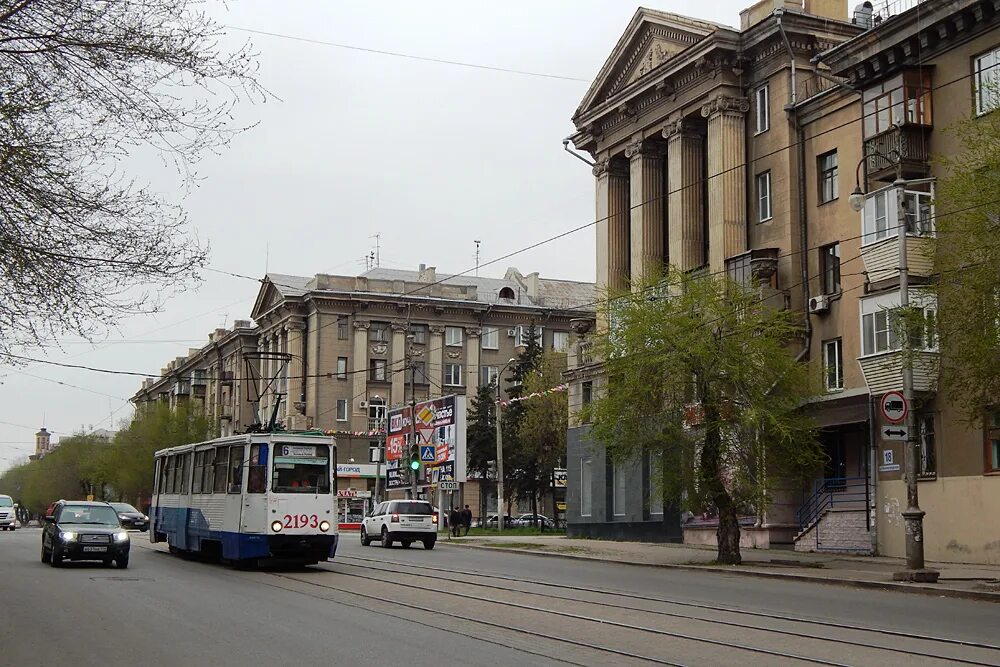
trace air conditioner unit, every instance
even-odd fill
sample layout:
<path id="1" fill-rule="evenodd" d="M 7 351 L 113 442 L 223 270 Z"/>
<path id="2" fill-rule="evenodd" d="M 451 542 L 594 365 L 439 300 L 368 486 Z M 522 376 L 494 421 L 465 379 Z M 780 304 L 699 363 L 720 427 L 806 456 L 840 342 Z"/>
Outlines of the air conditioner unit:
<path id="1" fill-rule="evenodd" d="M 507 336 L 510 337 L 515 337 L 517 332 L 517 330 L 512 328 L 507 330 Z"/>
<path id="2" fill-rule="evenodd" d="M 359 402 L 359 408 L 362 409 L 367 409 L 370 403 L 366 400 L 362 400 L 360 401 Z"/>
<path id="3" fill-rule="evenodd" d="M 809 299 L 809 312 L 813 314 L 819 314 L 828 313 L 830 306 L 830 297 L 827 295 L 818 295 Z"/>

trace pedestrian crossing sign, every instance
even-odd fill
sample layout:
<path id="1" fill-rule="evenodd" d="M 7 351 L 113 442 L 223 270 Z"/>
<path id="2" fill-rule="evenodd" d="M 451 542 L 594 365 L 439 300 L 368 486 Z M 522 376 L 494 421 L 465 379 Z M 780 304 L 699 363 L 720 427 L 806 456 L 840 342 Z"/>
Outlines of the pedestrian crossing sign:
<path id="1" fill-rule="evenodd" d="M 420 445 L 420 458 L 421 462 L 433 463 L 435 460 L 435 445 Z"/>

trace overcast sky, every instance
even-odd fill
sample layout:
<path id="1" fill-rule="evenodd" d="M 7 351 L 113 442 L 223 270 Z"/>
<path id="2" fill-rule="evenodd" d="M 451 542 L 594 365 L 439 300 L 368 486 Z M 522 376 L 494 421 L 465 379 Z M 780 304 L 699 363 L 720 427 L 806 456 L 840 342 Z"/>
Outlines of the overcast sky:
<path id="1" fill-rule="evenodd" d="M 562 151 L 561 140 L 573 131 L 570 118 L 589 84 L 428 62 L 304 42 L 309 39 L 448 60 L 592 80 L 622 33 L 638 5 L 620 0 L 408 1 L 356 2 L 247 0 L 207 6 L 229 29 L 223 43 L 238 44 L 250 37 L 260 57 L 259 81 L 281 99 L 239 107 L 240 121 L 258 125 L 236 139 L 226 152 L 200 164 L 201 185 L 186 195 L 174 175 L 151 165 L 137 165 L 138 176 L 187 207 L 195 234 L 211 244 L 210 267 L 255 277 L 269 271 L 308 275 L 322 272 L 355 275 L 365 270 L 364 258 L 381 234 L 381 266 L 412 269 L 422 262 L 451 274 L 474 267 L 475 239 L 481 240 L 482 263 L 594 220 L 592 177 L 587 166 Z M 252 281 L 206 272 L 199 288 L 171 298 L 160 314 L 121 321 L 119 329 L 95 345 L 69 340 L 61 348 L 26 353 L 39 359 L 155 374 L 170 359 L 206 342 L 208 331 L 247 317 L 259 287 Z M 132 413 L 127 400 L 138 388 L 141 379 L 42 365 L 18 369 L 0 368 L 0 471 L 33 452 L 35 431 L 43 425 L 60 436 L 95 427 L 115 428 Z M 590 281 L 595 279 L 594 230 L 590 228 L 482 269 L 482 275 L 501 276 L 509 265 L 547 277 Z M 752 0 L 650 0 L 644 6 L 737 26 L 739 11 Z M 233 28 L 279 33 L 288 37 L 251 34 Z"/>

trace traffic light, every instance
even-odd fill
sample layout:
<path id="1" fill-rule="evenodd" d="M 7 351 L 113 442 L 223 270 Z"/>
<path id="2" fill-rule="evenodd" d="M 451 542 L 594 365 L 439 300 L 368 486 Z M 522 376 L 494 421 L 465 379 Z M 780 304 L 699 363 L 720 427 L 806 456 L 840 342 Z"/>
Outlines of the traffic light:
<path id="1" fill-rule="evenodd" d="M 419 445 L 413 443 L 410 448 L 410 461 L 409 466 L 412 471 L 416 471 L 419 470 L 421 463 L 420 458 Z"/>

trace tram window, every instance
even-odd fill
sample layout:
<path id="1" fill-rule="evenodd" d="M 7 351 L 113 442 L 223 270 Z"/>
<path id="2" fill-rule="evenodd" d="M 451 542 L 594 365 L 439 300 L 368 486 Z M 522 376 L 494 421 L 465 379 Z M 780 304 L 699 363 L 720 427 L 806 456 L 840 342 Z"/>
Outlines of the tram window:
<path id="1" fill-rule="evenodd" d="M 203 456 L 202 483 L 201 484 L 202 493 L 211 494 L 213 490 L 214 476 L 214 471 L 213 462 L 214 450 L 205 450 L 202 452 Z"/>
<path id="2" fill-rule="evenodd" d="M 173 487 L 175 476 L 175 470 L 174 465 L 175 457 L 171 456 L 166 459 L 166 479 L 164 487 L 165 493 L 174 493 L 174 489 Z"/>
<path id="3" fill-rule="evenodd" d="M 171 484 L 172 493 L 176 494 L 180 492 L 181 488 L 182 471 L 181 468 L 182 464 L 180 454 L 172 457 L 173 466 L 172 485 Z"/>
<path id="4" fill-rule="evenodd" d="M 279 443 L 274 446 L 272 491 L 284 493 L 330 493 L 330 484 L 329 448 L 326 444 L 308 445 L 289 445 Z"/>
<path id="5" fill-rule="evenodd" d="M 160 479 L 161 473 L 160 460 L 158 459 L 154 461 L 154 482 L 153 495 L 158 495 L 161 484 L 160 486 Z"/>
<path id="6" fill-rule="evenodd" d="M 194 459 L 192 481 L 192 493 L 197 494 L 201 493 L 204 458 L 203 451 L 196 451 L 194 454 Z"/>
<path id="7" fill-rule="evenodd" d="M 213 493 L 226 493 L 227 487 L 227 472 L 229 451 L 228 447 L 223 446 L 215 449 L 214 460 L 214 476 Z"/>
<path id="8" fill-rule="evenodd" d="M 180 480 L 180 494 L 187 494 L 189 489 L 189 480 L 191 469 L 191 460 L 192 456 L 190 452 L 180 456 L 181 461 Z"/>
<path id="9" fill-rule="evenodd" d="M 244 447 L 242 445 L 229 447 L 229 465 L 228 488 L 228 493 L 240 493 L 242 490 L 243 457 Z"/>
<path id="10" fill-rule="evenodd" d="M 264 493 L 266 490 L 267 456 L 268 449 L 266 444 L 253 444 L 250 449 L 250 453 L 248 483 L 247 493 Z"/>

